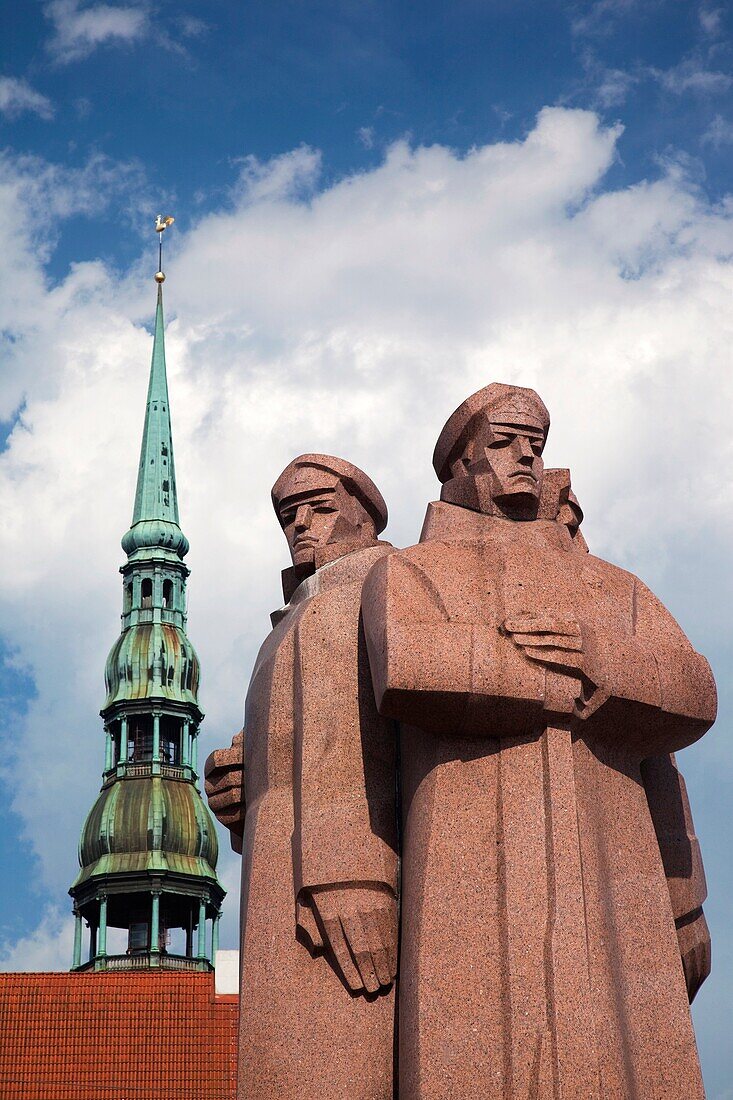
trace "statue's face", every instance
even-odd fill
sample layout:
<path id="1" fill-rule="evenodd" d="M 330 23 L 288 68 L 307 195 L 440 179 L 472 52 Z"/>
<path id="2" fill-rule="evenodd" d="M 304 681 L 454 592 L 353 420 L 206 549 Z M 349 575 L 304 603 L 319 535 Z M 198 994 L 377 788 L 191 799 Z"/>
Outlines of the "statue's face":
<path id="1" fill-rule="evenodd" d="M 509 420 L 499 423 L 490 421 L 487 417 L 480 420 L 464 454 L 463 461 L 468 474 L 474 476 L 491 472 L 492 479 L 491 499 L 501 511 L 515 518 L 535 518 L 541 492 L 544 467 L 542 456 L 545 439 L 541 429 L 522 423 Z"/>
<path id="2" fill-rule="evenodd" d="M 294 566 L 315 565 L 317 550 L 331 544 L 347 541 L 351 546 L 363 536 L 365 541 L 374 541 L 374 526 L 365 510 L 358 500 L 349 494 L 339 482 L 335 487 L 309 490 L 283 499 L 279 507 L 279 515 L 290 549 Z"/>
<path id="3" fill-rule="evenodd" d="M 570 498 L 560 506 L 557 519 L 560 524 L 566 526 L 572 538 L 574 538 L 578 531 L 582 521 L 583 515 L 577 500 L 571 491 Z"/>

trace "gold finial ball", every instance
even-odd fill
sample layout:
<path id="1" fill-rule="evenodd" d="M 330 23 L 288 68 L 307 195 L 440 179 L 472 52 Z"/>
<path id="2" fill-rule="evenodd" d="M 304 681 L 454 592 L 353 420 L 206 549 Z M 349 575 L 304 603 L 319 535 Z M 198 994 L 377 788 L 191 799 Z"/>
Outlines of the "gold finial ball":
<path id="1" fill-rule="evenodd" d="M 166 276 L 162 271 L 155 272 L 154 278 L 157 283 L 162 284 L 165 280 Z"/>

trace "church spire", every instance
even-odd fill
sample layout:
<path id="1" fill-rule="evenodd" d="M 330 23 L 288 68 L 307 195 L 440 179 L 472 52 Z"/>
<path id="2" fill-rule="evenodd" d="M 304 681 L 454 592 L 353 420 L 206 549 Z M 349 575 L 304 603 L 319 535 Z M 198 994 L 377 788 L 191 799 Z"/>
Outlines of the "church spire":
<path id="1" fill-rule="evenodd" d="M 153 347 L 136 491 L 131 528 L 122 539 L 122 546 L 132 561 L 162 550 L 183 559 L 188 550 L 188 542 L 180 529 L 166 366 L 162 285 L 165 280 L 162 264 L 162 235 L 174 219 L 170 217 L 164 219 L 158 214 L 156 229 L 159 235 L 159 269 L 154 276 L 158 286 Z"/>
<path id="2" fill-rule="evenodd" d="M 83 826 L 79 849 L 80 870 L 71 888 L 76 920 L 73 969 L 210 969 L 215 956 L 223 890 L 216 875 L 218 848 L 213 823 L 198 788 L 198 734 L 203 715 L 198 700 L 199 660 L 186 632 L 187 541 L 179 526 L 165 358 L 162 284 L 165 278 L 159 261 L 155 331 L 133 521 L 121 543 L 129 559 L 121 568 L 123 579 L 122 629 L 109 654 L 105 668 L 106 698 L 101 712 L 105 733 L 105 759 L 101 792 Z M 83 923 L 90 928 L 88 959 L 82 960 Z M 160 235 L 173 220 L 159 217 L 155 226 Z M 115 929 L 116 944 L 107 939 L 107 929 Z"/>
<path id="3" fill-rule="evenodd" d="M 154 339 L 143 434 L 132 524 L 148 520 L 168 521 L 178 525 L 179 521 L 166 369 L 162 288 L 162 280 L 158 285 Z"/>

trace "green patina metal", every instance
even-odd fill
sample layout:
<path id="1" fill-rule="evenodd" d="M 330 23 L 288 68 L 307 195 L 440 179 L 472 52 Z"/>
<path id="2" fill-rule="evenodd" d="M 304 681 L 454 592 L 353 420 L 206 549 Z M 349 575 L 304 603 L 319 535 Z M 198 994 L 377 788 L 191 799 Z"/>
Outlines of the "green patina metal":
<path id="1" fill-rule="evenodd" d="M 126 701 L 157 698 L 188 705 L 198 708 L 198 690 L 200 671 L 198 658 L 183 629 L 173 624 L 158 623 L 136 623 L 123 632 L 112 648 L 106 663 L 105 680 L 107 692 L 104 710 Z"/>
<path id="2" fill-rule="evenodd" d="M 81 870 L 74 886 L 100 873 L 109 874 L 119 867 L 128 872 L 133 867 L 171 867 L 217 881 L 215 872 L 218 856 L 218 842 L 208 813 L 198 792 L 192 784 L 151 776 L 125 782 L 117 782 L 103 789 L 88 816 L 82 831 L 79 852 Z"/>
<path id="3" fill-rule="evenodd" d="M 207 969 L 211 964 L 199 946 L 207 939 L 201 921 L 217 922 L 224 893 L 216 875 L 218 845 L 212 819 L 198 789 L 197 736 L 203 715 L 198 700 L 200 670 L 198 657 L 186 633 L 186 584 L 189 571 L 183 560 L 190 546 L 180 527 L 166 371 L 162 290 L 159 282 L 151 367 L 132 524 L 121 541 L 128 560 L 121 568 L 123 579 L 122 632 L 110 650 L 105 669 L 106 697 L 102 712 L 106 737 L 103 787 L 83 826 L 79 848 L 80 871 L 70 890 L 77 916 L 73 969 L 138 969 L 143 966 Z M 168 952 L 157 930 L 164 934 L 177 927 L 185 933 L 185 949 L 178 954 Z M 128 942 L 125 954 L 108 954 L 109 928 L 127 929 Z M 79 931 L 85 919 L 91 931 L 89 961 L 83 962 Z"/>
<path id="4" fill-rule="evenodd" d="M 166 368 L 164 340 L 164 323 L 162 285 L 158 285 L 157 295 L 154 340 L 146 408 L 146 412 L 132 524 L 147 520 L 167 521 L 178 527 L 179 521 Z"/>

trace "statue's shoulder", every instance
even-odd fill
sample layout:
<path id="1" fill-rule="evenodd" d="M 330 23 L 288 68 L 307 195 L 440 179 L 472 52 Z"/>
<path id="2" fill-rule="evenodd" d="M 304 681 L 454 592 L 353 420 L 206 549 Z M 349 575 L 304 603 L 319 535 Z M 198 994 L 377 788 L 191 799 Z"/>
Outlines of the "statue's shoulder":
<path id="1" fill-rule="evenodd" d="M 456 545 L 437 540 L 432 540 L 428 542 L 421 542 L 405 548 L 394 551 L 387 559 L 380 563 L 378 567 L 394 575 L 398 574 L 422 572 L 431 573 L 445 564 L 447 559 L 459 549 Z"/>
<path id="2" fill-rule="evenodd" d="M 587 570 L 592 574 L 594 573 L 618 584 L 635 586 L 642 583 L 636 575 L 630 571 L 588 552 L 584 557 L 584 563 Z"/>

